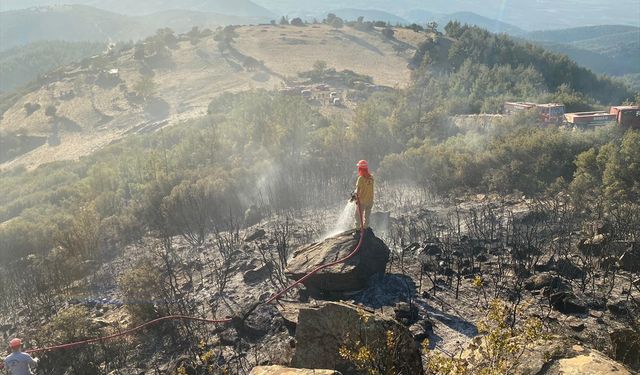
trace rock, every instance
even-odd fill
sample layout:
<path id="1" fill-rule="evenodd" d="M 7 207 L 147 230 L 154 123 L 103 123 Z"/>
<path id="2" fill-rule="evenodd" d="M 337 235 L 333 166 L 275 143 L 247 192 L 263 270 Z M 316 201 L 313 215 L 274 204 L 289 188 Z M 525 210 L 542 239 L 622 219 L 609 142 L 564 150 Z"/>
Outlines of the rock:
<path id="1" fill-rule="evenodd" d="M 588 297 L 590 298 L 586 298 L 585 302 L 587 307 L 590 309 L 601 310 L 605 310 L 606 308 L 606 299 L 601 297 Z"/>
<path id="2" fill-rule="evenodd" d="M 580 345 L 573 345 L 568 341 L 563 339 L 555 338 L 554 340 L 546 341 L 542 341 L 533 348 L 526 351 L 522 357 L 524 359 L 514 373 L 520 375 L 608 375 L 612 374 L 621 375 L 632 375 L 624 366 L 607 357 L 603 354 L 595 350 L 586 349 Z"/>
<path id="3" fill-rule="evenodd" d="M 640 272 L 640 251 L 638 251 L 632 247 L 624 252 L 621 256 L 618 261 L 619 266 L 624 270 L 630 272 Z"/>
<path id="4" fill-rule="evenodd" d="M 549 375 L 609 375 L 613 374 L 620 375 L 633 375 L 623 367 L 624 366 L 610 359 L 603 354 L 594 350 L 588 352 L 588 354 L 579 355 L 572 358 L 566 358 L 558 360 L 550 369 L 543 373 Z"/>
<path id="5" fill-rule="evenodd" d="M 594 318 L 598 319 L 603 317 L 604 315 L 604 313 L 600 311 L 590 311 L 589 315 Z"/>
<path id="6" fill-rule="evenodd" d="M 384 273 L 391 252 L 384 242 L 375 236 L 369 229 L 365 234 L 361 248 L 357 254 L 345 262 L 321 270 L 303 282 L 309 289 L 326 292 L 340 292 L 360 290 L 367 285 L 367 281 L 373 274 Z M 286 272 L 287 276 L 296 280 L 300 279 L 317 266 L 327 264 L 345 257 L 354 251 L 359 239 L 353 236 L 355 231 L 351 230 L 317 243 L 304 246 L 296 250 L 288 264 Z"/>
<path id="7" fill-rule="evenodd" d="M 400 302 L 396 304 L 394 309 L 395 315 L 395 319 L 404 324 L 408 325 L 416 321 L 418 317 L 418 310 L 415 305 L 404 302 Z"/>
<path id="8" fill-rule="evenodd" d="M 364 305 L 374 309 L 383 308 L 394 309 L 390 306 L 394 306 L 398 302 L 409 301 L 417 294 L 417 288 L 414 281 L 409 276 L 394 274 L 378 274 L 371 277 L 368 281 L 368 287 L 352 296 L 355 303 Z"/>
<path id="9" fill-rule="evenodd" d="M 310 303 L 301 303 L 297 302 L 281 301 L 276 305 L 277 309 L 285 324 L 289 327 L 295 329 L 298 323 L 299 310 L 305 308 L 317 308 L 324 305 L 327 302 L 321 301 L 315 301 L 315 300 Z"/>
<path id="10" fill-rule="evenodd" d="M 433 325 L 431 321 L 425 319 L 425 320 L 413 324 L 409 327 L 409 331 L 412 335 L 417 343 L 421 343 L 429 337 L 429 333 L 433 331 Z"/>
<path id="11" fill-rule="evenodd" d="M 258 259 L 252 259 L 251 261 L 247 261 L 243 262 L 238 266 L 238 270 L 241 271 L 246 271 L 258 268 L 262 265 L 262 260 Z"/>
<path id="12" fill-rule="evenodd" d="M 432 257 L 432 256 L 436 257 L 441 255 L 442 254 L 442 250 L 440 244 L 436 242 L 431 242 L 433 243 L 429 243 L 425 244 L 420 254 L 420 258 L 423 259 L 423 263 L 426 261 L 422 258 L 428 257 Z"/>
<path id="13" fill-rule="evenodd" d="M 306 368 L 326 368 L 327 364 L 339 371 L 346 374 L 364 374 L 368 372 L 357 370 L 352 363 L 342 358 L 339 352 L 340 347 L 351 351 L 360 349 L 359 343 L 368 343 L 370 351 L 381 353 L 386 353 L 393 356 L 390 360 L 397 366 L 394 373 L 411 374 L 423 374 L 420 352 L 413 338 L 407 328 L 395 320 L 379 314 L 358 309 L 355 305 L 343 303 L 329 302 L 324 306 L 317 309 L 300 309 L 296 334 L 297 345 L 292 362 L 293 367 Z M 388 332 L 393 332 L 392 347 L 387 347 Z M 379 357 L 381 364 L 383 359 Z"/>
<path id="14" fill-rule="evenodd" d="M 563 258 L 557 261 L 555 267 L 558 274 L 567 279 L 571 280 L 583 277 L 584 272 L 581 268 L 574 264 L 571 260 Z"/>
<path id="15" fill-rule="evenodd" d="M 569 291 L 561 291 L 551 295 L 550 300 L 551 306 L 555 309 L 565 314 L 574 314 L 587 313 L 588 309 L 583 302 L 575 296 L 575 294 Z"/>
<path id="16" fill-rule="evenodd" d="M 585 328 L 586 327 L 584 322 L 574 321 L 575 322 L 571 322 L 568 324 L 571 329 L 577 332 L 580 332 L 584 330 Z"/>
<path id="17" fill-rule="evenodd" d="M 96 318 L 92 319 L 93 323 L 97 325 L 102 328 L 107 327 L 111 325 L 111 322 L 106 319 L 98 317 L 99 318 Z"/>
<path id="18" fill-rule="evenodd" d="M 252 270 L 247 271 L 243 275 L 243 280 L 249 284 L 253 284 L 258 283 L 268 278 L 273 269 L 273 265 L 270 261 L 262 266 Z"/>
<path id="19" fill-rule="evenodd" d="M 259 228 L 249 233 L 247 233 L 244 239 L 245 242 L 250 242 L 263 238 L 266 234 L 265 230 Z"/>
<path id="20" fill-rule="evenodd" d="M 571 288 L 568 282 L 561 277 L 555 276 L 549 273 L 541 273 L 532 276 L 525 280 L 524 286 L 526 290 L 539 290 L 545 288 L 557 291 L 570 290 Z"/>
<path id="21" fill-rule="evenodd" d="M 628 301 L 620 300 L 606 305 L 607 308 L 612 314 L 617 315 L 626 315 L 631 311 L 630 307 L 630 303 Z"/>
<path id="22" fill-rule="evenodd" d="M 306 369 L 292 368 L 280 366 L 259 366 L 252 369 L 249 375 L 341 375 L 341 373 L 333 370 L 315 369 Z"/>
<path id="23" fill-rule="evenodd" d="M 612 351 L 615 359 L 629 366 L 635 370 L 640 370 L 640 333 L 634 331 L 630 329 L 620 329 L 622 330 L 617 330 L 610 333 L 610 337 L 612 345 Z"/>

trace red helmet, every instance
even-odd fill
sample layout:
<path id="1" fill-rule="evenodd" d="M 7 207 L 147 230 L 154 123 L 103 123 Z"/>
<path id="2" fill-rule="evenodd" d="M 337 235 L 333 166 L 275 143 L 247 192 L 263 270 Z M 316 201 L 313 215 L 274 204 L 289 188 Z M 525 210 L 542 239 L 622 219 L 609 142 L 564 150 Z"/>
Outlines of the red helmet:
<path id="1" fill-rule="evenodd" d="M 13 338 L 9 343 L 9 345 L 11 349 L 15 349 L 21 347 L 22 345 L 22 340 L 18 338 Z"/>
<path id="2" fill-rule="evenodd" d="M 368 168 L 368 164 L 366 160 L 360 160 L 357 164 L 358 167 L 361 168 Z"/>

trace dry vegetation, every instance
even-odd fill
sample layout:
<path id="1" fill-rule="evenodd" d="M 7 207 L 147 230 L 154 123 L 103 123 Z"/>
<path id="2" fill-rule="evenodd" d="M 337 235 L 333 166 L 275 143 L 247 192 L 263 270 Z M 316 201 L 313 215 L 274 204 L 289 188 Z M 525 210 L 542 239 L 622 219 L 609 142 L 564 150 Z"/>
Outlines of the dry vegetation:
<path id="1" fill-rule="evenodd" d="M 203 116 L 211 99 L 224 92 L 237 92 L 260 88 L 271 89 L 283 87 L 287 79 L 295 79 L 299 73 L 311 70 L 315 61 L 322 60 L 338 70 L 349 69 L 373 77 L 375 82 L 383 85 L 403 87 L 409 83 L 410 72 L 407 66 L 407 56 L 399 56 L 392 48 L 393 44 L 383 39 L 377 31 L 365 33 L 351 28 L 334 29 L 326 25 L 310 25 L 306 27 L 264 25 L 235 28 L 236 36 L 228 48 L 222 47 L 223 42 L 214 40 L 214 34 L 205 32 L 188 40 L 182 38 L 165 50 L 160 59 L 147 47 L 147 61 L 135 59 L 136 46 L 124 46 L 110 55 L 101 55 L 53 72 L 27 89 L 3 115 L 0 121 L 0 130 L 12 133 L 51 136 L 55 131 L 53 123 L 60 122 L 59 141 L 44 145 L 20 157 L 2 164 L 3 169 L 24 166 L 31 169 L 45 162 L 78 159 L 157 121 L 167 120 L 167 124 L 178 124 L 188 119 Z M 141 100 L 137 97 L 136 84 L 145 76 L 150 76 L 154 86 L 149 100 Z M 248 66 L 245 62 L 248 57 L 264 64 L 257 68 Z M 29 114 L 24 106 L 38 104 L 43 108 Z M 49 106 L 56 107 L 55 116 L 48 116 L 43 109 Z M 108 77 L 110 69 L 118 69 L 117 77 Z M 147 40 L 147 46 L 155 43 L 152 38 Z"/>

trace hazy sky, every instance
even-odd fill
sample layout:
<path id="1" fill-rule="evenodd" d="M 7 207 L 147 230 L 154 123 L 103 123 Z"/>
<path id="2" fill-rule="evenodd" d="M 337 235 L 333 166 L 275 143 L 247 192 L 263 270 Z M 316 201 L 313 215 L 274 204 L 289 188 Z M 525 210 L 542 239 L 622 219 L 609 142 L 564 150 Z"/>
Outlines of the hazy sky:
<path id="1" fill-rule="evenodd" d="M 511 24 L 526 30 L 553 29 L 580 26 L 612 24 L 622 24 L 640 26 L 640 0 L 487 0 L 483 1 L 471 0 L 395 0 L 391 1 L 385 0 L 204 0 L 198 1 L 176 0 L 135 0 L 133 8 L 131 0 L 0 0 L 0 10 L 23 8 L 38 5 L 72 3 L 80 3 L 118 12 L 131 13 L 152 13 L 158 10 L 177 9 L 207 10 L 212 12 L 235 15 L 233 9 L 241 13 L 251 8 L 250 1 L 269 9 L 276 15 L 318 17 L 331 10 L 345 8 L 376 9 L 385 11 L 413 22 L 427 23 L 431 14 L 446 14 L 464 11 L 476 13 L 482 16 Z M 267 12 L 266 17 L 275 16 Z"/>

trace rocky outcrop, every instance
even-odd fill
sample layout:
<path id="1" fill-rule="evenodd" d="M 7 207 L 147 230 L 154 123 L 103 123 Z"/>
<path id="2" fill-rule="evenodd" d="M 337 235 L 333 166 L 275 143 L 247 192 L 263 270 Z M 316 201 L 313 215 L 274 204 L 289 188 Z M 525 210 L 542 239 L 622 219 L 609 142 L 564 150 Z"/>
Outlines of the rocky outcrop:
<path id="1" fill-rule="evenodd" d="M 273 269 L 273 265 L 271 262 L 267 262 L 267 263 L 261 266 L 251 270 L 246 271 L 243 275 L 243 279 L 246 283 L 250 284 L 254 284 L 262 281 L 268 278 L 271 273 Z"/>
<path id="2" fill-rule="evenodd" d="M 567 279 L 571 280 L 583 277 L 584 272 L 581 268 L 574 264 L 571 260 L 563 258 L 557 261 L 555 267 L 559 275 Z"/>
<path id="3" fill-rule="evenodd" d="M 617 330 L 610 333 L 610 337 L 612 345 L 612 349 L 614 358 L 636 370 L 640 370 L 640 333 L 634 331 L 630 329 L 620 329 L 622 330 Z"/>
<path id="4" fill-rule="evenodd" d="M 618 263 L 623 270 L 630 272 L 640 272 L 640 246 L 636 244 L 632 244 L 621 256 L 618 261 Z"/>
<path id="5" fill-rule="evenodd" d="M 244 239 L 245 242 L 251 242 L 261 238 L 265 237 L 266 233 L 266 231 L 260 228 L 258 228 L 246 234 L 245 238 Z"/>
<path id="6" fill-rule="evenodd" d="M 540 273 L 530 277 L 525 281 L 524 286 L 526 290 L 539 290 L 545 288 L 551 291 L 555 291 L 570 290 L 571 288 L 568 282 L 561 277 L 552 275 L 551 273 L 546 272 L 544 273 Z"/>
<path id="7" fill-rule="evenodd" d="M 302 369 L 292 368 L 280 366 L 259 366 L 252 369 L 249 375 L 342 375 L 338 372 L 333 370 L 315 369 Z"/>
<path id="8" fill-rule="evenodd" d="M 375 236 L 369 229 L 365 234 L 361 248 L 355 256 L 345 262 L 323 269 L 303 282 L 311 291 L 332 292 L 342 292 L 359 290 L 367 286 L 367 281 L 373 274 L 384 273 L 390 254 L 390 250 L 383 241 Z M 304 246 L 295 251 L 292 258 L 288 264 L 286 272 L 287 276 L 296 280 L 300 279 L 317 266 L 327 264 L 347 256 L 354 250 L 360 239 L 351 230 L 327 239 L 323 241 Z"/>
<path id="9" fill-rule="evenodd" d="M 556 310 L 565 314 L 579 314 L 588 312 L 588 308 L 585 303 L 576 296 L 573 292 L 569 291 L 561 291 L 550 295 L 549 299 L 552 307 Z"/>
<path id="10" fill-rule="evenodd" d="M 351 304 L 331 302 L 317 309 L 310 308 L 300 309 L 296 331 L 296 348 L 292 363 L 293 367 L 306 368 L 332 368 L 346 374 L 367 374 L 365 370 L 356 368 L 353 362 L 345 358 L 344 351 L 351 352 L 358 352 L 366 342 L 366 350 L 371 353 L 374 360 L 383 366 L 392 364 L 397 367 L 392 369 L 388 368 L 389 373 L 406 374 L 423 374 L 420 352 L 408 329 L 394 319 L 375 313 L 363 310 Z"/>
<path id="11" fill-rule="evenodd" d="M 567 341 L 555 338 L 557 339 L 542 342 L 541 344 L 526 352 L 522 357 L 527 359 L 523 361 L 514 374 L 521 375 L 607 375 L 611 374 L 622 375 L 633 375 L 623 365 L 607 357 L 599 351 L 587 349 L 579 345 L 573 345 Z"/>
<path id="12" fill-rule="evenodd" d="M 560 359 L 543 374 L 550 375 L 582 375 L 586 374 L 593 375 L 608 375 L 612 374 L 621 375 L 633 375 L 624 366 L 608 358 L 600 352 L 594 351 L 589 351 L 588 353 L 569 358 Z"/>

